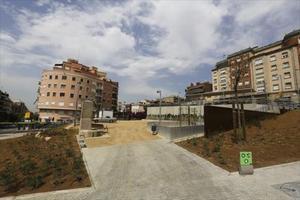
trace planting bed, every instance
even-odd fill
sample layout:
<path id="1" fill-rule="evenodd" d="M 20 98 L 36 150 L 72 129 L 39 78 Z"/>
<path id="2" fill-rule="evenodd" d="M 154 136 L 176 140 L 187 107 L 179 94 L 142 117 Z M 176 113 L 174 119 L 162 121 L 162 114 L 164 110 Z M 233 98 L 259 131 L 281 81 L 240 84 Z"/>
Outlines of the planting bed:
<path id="1" fill-rule="evenodd" d="M 41 133 L 42 137 L 37 138 L 35 135 L 28 135 L 13 139 L 3 140 L 0 141 L 0 197 L 40 192 L 67 189 L 90 186 L 90 183 L 86 169 L 82 159 L 82 156 L 75 137 L 77 130 L 71 129 L 67 130 L 62 128 L 55 128 Z M 52 138 L 46 142 L 44 138 L 48 136 Z"/>
<path id="2" fill-rule="evenodd" d="M 259 121 L 254 124 L 250 125 L 246 128 L 247 136 L 247 141 L 237 144 L 233 141 L 233 131 L 224 132 L 211 138 L 196 138 L 176 143 L 178 145 L 198 155 L 207 159 L 217 165 L 229 171 L 237 171 L 239 164 L 239 151 L 252 151 L 253 155 L 253 164 L 255 168 L 296 161 L 300 161 L 300 110 L 291 111 L 272 119 L 268 119 L 263 121 Z"/>

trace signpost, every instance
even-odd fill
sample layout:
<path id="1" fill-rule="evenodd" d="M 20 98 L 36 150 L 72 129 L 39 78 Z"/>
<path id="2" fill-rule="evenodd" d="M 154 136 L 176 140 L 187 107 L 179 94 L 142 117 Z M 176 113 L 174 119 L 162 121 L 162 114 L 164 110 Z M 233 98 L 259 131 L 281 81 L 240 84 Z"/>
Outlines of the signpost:
<path id="1" fill-rule="evenodd" d="M 240 161 L 239 174 L 243 175 L 252 174 L 254 173 L 253 169 L 252 158 L 252 152 L 248 152 L 244 151 L 242 152 L 240 152 Z"/>
<path id="2" fill-rule="evenodd" d="M 245 166 L 252 165 L 252 152 L 240 152 L 240 164 L 241 166 Z"/>

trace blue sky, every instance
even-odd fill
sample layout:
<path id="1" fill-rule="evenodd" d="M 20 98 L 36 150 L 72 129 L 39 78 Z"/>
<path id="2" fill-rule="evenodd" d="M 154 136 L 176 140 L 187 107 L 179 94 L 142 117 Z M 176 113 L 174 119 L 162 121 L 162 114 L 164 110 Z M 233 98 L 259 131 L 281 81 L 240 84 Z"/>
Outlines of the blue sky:
<path id="1" fill-rule="evenodd" d="M 146 98 L 156 98 L 156 89 L 161 89 L 164 95 L 183 94 L 186 86 L 192 82 L 210 80 L 210 72 L 216 62 L 222 59 L 226 55 L 250 46 L 261 46 L 281 39 L 285 33 L 300 28 L 300 0 L 255 0 L 251 1 L 241 0 L 232 1 L 228 0 L 177 0 L 145 1 L 141 0 L 129 1 L 100 1 L 82 0 L 78 1 L 22 0 L 0 0 L 0 89 L 8 92 L 12 99 L 19 99 L 26 102 L 29 108 L 34 109 L 33 103 L 36 98 L 37 86 L 42 70 L 51 68 L 55 63 L 59 63 L 68 58 L 75 58 L 87 65 L 97 66 L 108 73 L 109 78 L 120 82 L 119 99 L 132 102 Z"/>

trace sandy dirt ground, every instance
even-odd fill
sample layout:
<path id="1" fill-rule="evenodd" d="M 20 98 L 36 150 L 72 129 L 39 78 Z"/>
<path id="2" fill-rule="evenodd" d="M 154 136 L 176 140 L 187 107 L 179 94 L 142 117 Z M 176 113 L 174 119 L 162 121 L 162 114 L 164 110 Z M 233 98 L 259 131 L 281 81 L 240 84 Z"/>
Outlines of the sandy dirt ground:
<path id="1" fill-rule="evenodd" d="M 131 121 L 118 121 L 115 123 L 104 123 L 104 125 L 108 127 L 108 135 L 107 133 L 104 137 L 92 138 L 86 138 L 86 143 L 88 148 L 105 146 L 117 144 L 126 144 L 139 141 L 142 141 L 158 139 L 160 138 L 157 136 L 152 135 L 151 133 L 147 131 L 147 121 L 139 120 L 133 120 Z"/>

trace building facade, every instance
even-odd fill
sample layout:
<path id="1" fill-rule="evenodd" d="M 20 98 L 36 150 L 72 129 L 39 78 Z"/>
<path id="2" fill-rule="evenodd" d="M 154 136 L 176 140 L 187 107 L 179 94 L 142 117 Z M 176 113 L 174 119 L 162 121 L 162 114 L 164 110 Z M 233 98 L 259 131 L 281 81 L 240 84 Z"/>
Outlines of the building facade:
<path id="1" fill-rule="evenodd" d="M 253 88 L 258 96 L 260 94 L 262 95 L 267 94 L 270 99 L 287 98 L 296 101 L 299 95 L 300 81 L 299 52 L 300 40 L 300 30 L 286 35 L 282 40 L 268 45 L 260 48 L 255 49 L 255 56 L 252 61 L 253 65 Z"/>
<path id="2" fill-rule="evenodd" d="M 230 71 L 229 69 L 227 60 L 222 60 L 216 64 L 216 66 L 212 71 L 212 86 L 213 92 L 217 92 L 230 90 L 231 83 L 230 80 Z"/>
<path id="3" fill-rule="evenodd" d="M 211 92 L 212 90 L 212 84 L 208 82 L 199 82 L 195 83 L 191 83 L 190 86 L 187 87 L 185 91 L 186 101 L 191 101 L 201 99 L 203 94 L 207 92 Z"/>
<path id="4" fill-rule="evenodd" d="M 83 100 L 93 100 L 95 107 L 95 111 L 106 110 L 111 110 L 117 107 L 118 87 L 118 83 L 107 79 L 105 72 L 99 70 L 95 67 L 89 67 L 79 63 L 77 60 L 69 59 L 60 64 L 56 64 L 51 70 L 43 70 L 41 80 L 39 83 L 37 106 L 39 111 L 40 119 L 43 121 L 72 121 L 76 118 L 78 118 Z"/>
<path id="5" fill-rule="evenodd" d="M 220 95 L 222 91 L 227 92 L 229 98 L 233 95 L 234 87 L 237 75 L 240 73 L 240 79 L 237 83 L 237 89 L 240 94 L 246 96 L 262 97 L 274 100 L 284 97 L 296 102 L 300 102 L 300 63 L 300 30 L 296 30 L 285 35 L 283 39 L 268 45 L 261 47 L 250 47 L 232 54 L 228 55 L 226 59 L 218 62 L 212 72 L 213 92 L 216 94 L 217 98 L 222 98 Z"/>

